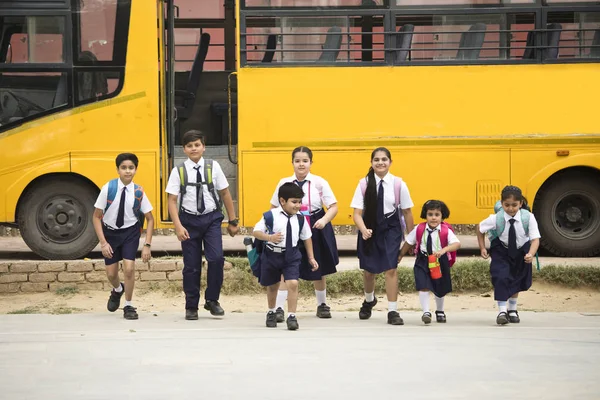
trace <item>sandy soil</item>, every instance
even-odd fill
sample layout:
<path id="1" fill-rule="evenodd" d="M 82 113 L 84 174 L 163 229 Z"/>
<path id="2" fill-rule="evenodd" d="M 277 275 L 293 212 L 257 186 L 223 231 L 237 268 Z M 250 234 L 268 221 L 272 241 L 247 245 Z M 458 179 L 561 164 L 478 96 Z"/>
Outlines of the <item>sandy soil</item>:
<path id="1" fill-rule="evenodd" d="M 59 314 L 84 312 L 89 313 L 105 313 L 108 293 L 97 291 L 90 291 L 73 294 L 61 295 L 53 293 L 17 294 L 0 296 L 0 314 L 13 313 L 48 313 Z M 534 311 L 571 312 L 600 312 L 600 291 L 568 289 L 560 287 L 537 284 L 531 290 L 519 296 L 519 309 Z M 138 308 L 138 312 L 181 312 L 184 307 L 184 298 L 182 293 L 158 289 L 134 293 L 134 306 Z M 493 293 L 448 295 L 446 301 L 446 312 L 466 310 L 472 311 L 479 310 L 496 311 Z M 222 296 L 220 303 L 227 312 L 264 312 L 266 308 L 266 295 L 249 295 L 247 296 Z M 333 311 L 358 311 L 363 299 L 359 296 L 346 296 L 328 299 Z M 398 306 L 400 310 L 420 310 L 417 293 L 401 293 Z M 315 298 L 303 297 L 300 301 L 298 312 L 311 312 L 316 309 Z M 379 303 L 375 310 L 385 311 L 387 306 L 384 294 L 378 294 Z M 435 309 L 433 298 L 430 305 Z"/>

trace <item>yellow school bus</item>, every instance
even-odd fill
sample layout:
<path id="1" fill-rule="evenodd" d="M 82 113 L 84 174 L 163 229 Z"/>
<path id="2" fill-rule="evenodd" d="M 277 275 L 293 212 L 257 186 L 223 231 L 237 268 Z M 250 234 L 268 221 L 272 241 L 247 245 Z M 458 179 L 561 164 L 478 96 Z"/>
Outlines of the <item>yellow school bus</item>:
<path id="1" fill-rule="evenodd" d="M 329 180 L 341 207 L 334 224 L 351 225 L 350 200 L 357 181 L 367 173 L 370 152 L 377 146 L 388 146 L 393 156 L 392 172 L 404 178 L 418 207 L 428 198 L 440 198 L 449 204 L 452 224 L 475 224 L 491 212 L 504 184 L 521 186 L 540 222 L 545 248 L 558 255 L 591 255 L 600 253 L 600 124 L 594 113 L 600 66 L 600 7 L 591 4 L 528 0 L 520 2 L 448 0 L 240 0 L 175 1 L 90 0 L 0 1 L 0 224 L 18 226 L 26 243 L 42 257 L 63 259 L 83 257 L 98 243 L 91 224 L 92 206 L 100 187 L 115 175 L 114 157 L 120 152 L 135 152 L 141 161 L 136 179 L 154 206 L 158 228 L 171 227 L 163 192 L 171 167 L 182 160 L 180 133 L 193 127 L 207 133 L 208 157 L 218 159 L 229 179 L 243 225 L 252 227 L 266 208 L 277 179 L 291 174 L 290 155 L 292 148 L 306 144 L 316 153 L 313 171 Z"/>

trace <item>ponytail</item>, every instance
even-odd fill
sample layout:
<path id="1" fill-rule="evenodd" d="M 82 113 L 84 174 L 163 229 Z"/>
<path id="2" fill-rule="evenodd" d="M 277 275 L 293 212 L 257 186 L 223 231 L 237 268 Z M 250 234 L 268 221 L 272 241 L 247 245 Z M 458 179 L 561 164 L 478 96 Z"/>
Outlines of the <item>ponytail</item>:
<path id="1" fill-rule="evenodd" d="M 522 206 L 521 208 L 526 210 L 530 212 L 531 212 L 531 208 L 529 207 L 528 202 L 525 196 L 522 196 Z"/>
<path id="2" fill-rule="evenodd" d="M 375 174 L 373 168 L 371 167 L 366 177 L 367 181 L 367 185 L 364 198 L 363 219 L 367 228 L 375 230 L 377 225 L 377 192 Z"/>

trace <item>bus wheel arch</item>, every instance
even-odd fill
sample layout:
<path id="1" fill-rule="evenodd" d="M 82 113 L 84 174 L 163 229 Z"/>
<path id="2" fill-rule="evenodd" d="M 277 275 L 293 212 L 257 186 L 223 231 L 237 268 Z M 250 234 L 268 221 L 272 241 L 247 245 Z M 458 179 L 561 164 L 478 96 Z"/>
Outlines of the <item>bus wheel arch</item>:
<path id="1" fill-rule="evenodd" d="M 86 178 L 80 175 L 71 173 L 55 173 L 38 177 L 28 184 L 18 202 L 16 213 L 16 219 L 23 238 L 27 245 L 37 254 L 48 259 L 73 259 L 80 258 L 86 255 L 97 245 L 98 241 L 92 223 L 93 206 L 99 191 L 98 187 Z"/>
<path id="2" fill-rule="evenodd" d="M 542 246 L 549 251 L 557 256 L 578 257 L 594 256 L 600 253 L 600 170 L 590 167 L 578 166 L 563 169 L 556 172 L 546 179 L 537 192 L 535 196 L 533 211 L 539 223 Z"/>

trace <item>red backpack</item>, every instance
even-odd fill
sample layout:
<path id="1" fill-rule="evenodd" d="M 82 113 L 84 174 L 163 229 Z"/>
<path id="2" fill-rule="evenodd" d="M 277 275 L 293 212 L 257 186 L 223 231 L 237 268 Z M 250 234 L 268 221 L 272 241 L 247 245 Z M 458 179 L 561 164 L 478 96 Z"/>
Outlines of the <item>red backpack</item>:
<path id="1" fill-rule="evenodd" d="M 442 248 L 448 246 L 448 232 L 450 229 L 453 233 L 454 231 L 451 225 L 443 221 L 440 226 L 440 244 Z M 416 236 L 415 255 L 420 251 L 420 247 L 422 238 L 427 224 L 425 223 L 420 223 L 417 227 Z M 449 265 L 451 268 L 454 264 L 457 256 L 457 251 L 449 252 L 446 253 L 448 257 Z"/>

